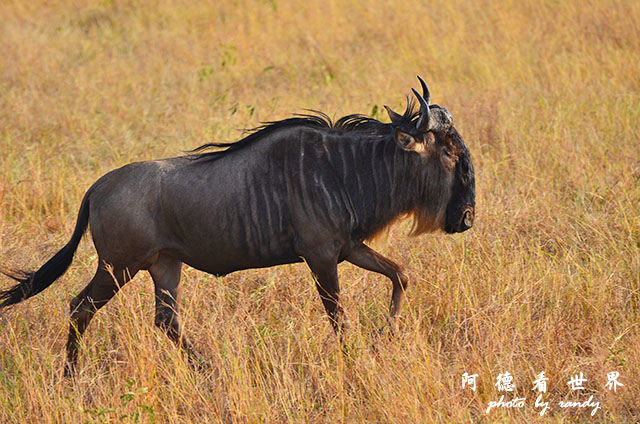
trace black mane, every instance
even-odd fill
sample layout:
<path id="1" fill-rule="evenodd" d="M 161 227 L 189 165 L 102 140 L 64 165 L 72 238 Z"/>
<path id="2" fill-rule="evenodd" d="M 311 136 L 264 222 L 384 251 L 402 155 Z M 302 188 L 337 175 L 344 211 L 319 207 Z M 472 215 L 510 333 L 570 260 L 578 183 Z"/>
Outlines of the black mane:
<path id="1" fill-rule="evenodd" d="M 390 134 L 392 128 L 411 124 L 418 116 L 419 112 L 413 99 L 407 97 L 407 107 L 402 117 L 402 123 L 384 123 L 376 119 L 359 114 L 352 114 L 344 116 L 334 122 L 326 113 L 309 109 L 310 114 L 296 114 L 292 117 L 277 121 L 266 122 L 256 128 L 245 130 L 248 135 L 242 139 L 232 143 L 206 143 L 188 152 L 194 154 L 193 159 L 199 159 L 214 160 L 259 141 L 270 134 L 281 129 L 299 127 L 322 129 L 332 131 L 357 132 L 365 135 L 378 136 Z M 224 150 L 207 151 L 213 148 L 223 148 Z"/>

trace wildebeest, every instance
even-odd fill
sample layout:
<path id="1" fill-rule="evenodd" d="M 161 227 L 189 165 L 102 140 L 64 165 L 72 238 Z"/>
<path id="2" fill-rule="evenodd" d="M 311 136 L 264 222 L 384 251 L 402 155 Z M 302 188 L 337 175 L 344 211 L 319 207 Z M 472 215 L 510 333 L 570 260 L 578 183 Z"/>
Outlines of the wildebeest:
<path id="1" fill-rule="evenodd" d="M 239 270 L 305 261 L 315 277 L 317 288 L 334 330 L 340 334 L 344 321 L 339 299 L 337 264 L 345 260 L 365 269 L 386 275 L 393 283 L 390 317 L 391 326 L 400 309 L 408 280 L 401 267 L 363 244 L 403 214 L 414 216 L 414 235 L 441 229 L 448 233 L 463 232 L 472 226 L 475 213 L 475 175 L 467 146 L 453 125 L 450 113 L 445 108 L 430 104 L 428 85 L 419 77 L 423 94 L 413 90 L 420 107 L 408 97 L 406 111 L 401 115 L 386 107 L 391 120 L 390 124 L 360 115 L 348 115 L 333 123 L 325 114 L 317 113 L 266 123 L 238 142 L 205 144 L 187 156 L 128 164 L 101 177 L 87 191 L 80 206 L 76 226 L 69 242 L 37 271 L 8 273 L 18 284 L 0 293 L 0 308 L 10 306 L 43 291 L 65 272 L 89 223 L 98 258 L 98 269 L 89 284 L 72 300 L 65 372 L 71 375 L 77 361 L 78 342 L 94 314 L 140 270 L 149 270 L 155 285 L 155 323 L 193 358 L 193 349 L 183 337 L 176 311 L 182 263 L 218 276 Z"/>

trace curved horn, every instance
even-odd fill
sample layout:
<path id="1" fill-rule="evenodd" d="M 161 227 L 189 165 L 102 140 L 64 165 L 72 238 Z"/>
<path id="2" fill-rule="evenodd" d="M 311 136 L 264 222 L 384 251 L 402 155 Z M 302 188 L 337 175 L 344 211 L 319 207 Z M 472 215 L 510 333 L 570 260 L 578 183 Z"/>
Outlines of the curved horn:
<path id="1" fill-rule="evenodd" d="M 420 104 L 420 111 L 419 117 L 416 123 L 416 128 L 420 131 L 426 131 L 429 129 L 430 113 L 428 102 L 414 89 L 412 88 L 414 94 L 418 100 Z"/>
<path id="2" fill-rule="evenodd" d="M 423 95 L 423 97 L 428 105 L 430 105 L 430 92 L 428 87 L 425 81 L 418 75 L 417 77 L 422 87 Z"/>

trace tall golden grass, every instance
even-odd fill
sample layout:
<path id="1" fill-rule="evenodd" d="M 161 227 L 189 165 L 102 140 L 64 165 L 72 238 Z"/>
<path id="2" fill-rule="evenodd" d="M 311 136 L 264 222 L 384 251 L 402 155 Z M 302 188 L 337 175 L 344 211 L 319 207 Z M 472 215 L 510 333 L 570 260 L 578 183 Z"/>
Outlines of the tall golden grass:
<path id="1" fill-rule="evenodd" d="M 397 225 L 377 249 L 406 266 L 412 279 L 396 338 L 376 338 L 373 334 L 386 318 L 391 284 L 384 278 L 347 265 L 340 266 L 343 302 L 353 327 L 347 335 L 349 355 L 343 358 L 304 264 L 241 272 L 220 279 L 185 268 L 181 304 L 186 331 L 213 370 L 194 372 L 171 342 L 153 326 L 153 292 L 150 277 L 140 274 L 94 319 L 85 336 L 76 380 L 61 378 L 70 299 L 87 283 L 97 264 L 91 241 L 84 241 L 69 272 L 44 293 L 4 313 L 0 323 L 0 423 L 199 422 L 637 422 L 640 412 L 640 3 L 631 1 L 472 1 L 384 2 L 346 1 L 300 2 L 235 0 L 231 2 L 137 1 L 6 1 L 0 5 L 0 259 L 5 266 L 37 268 L 69 239 L 82 194 L 102 173 L 132 161 L 171 156 L 206 142 L 237 140 L 242 129 L 313 107 L 334 116 L 357 112 L 383 119 L 382 104 L 401 110 L 418 73 L 430 83 L 433 101 L 447 107 L 470 148 L 477 175 L 477 222 L 472 231 L 453 236 L 437 234 L 408 239 L 408 224 Z M 517 390 L 504 398 L 527 397 L 524 409 L 487 409 L 489 402 L 500 398 L 495 379 L 508 370 Z M 545 399 L 553 408 L 541 418 L 534 404 L 533 381 L 542 370 L 550 379 Z M 602 409 L 560 409 L 559 400 L 587 400 L 592 394 Z M 581 371 L 587 379 L 585 392 L 573 391 L 566 382 Z M 619 371 L 622 386 L 614 393 L 605 388 L 609 371 Z M 462 373 L 478 374 L 477 391 L 461 388 Z"/>

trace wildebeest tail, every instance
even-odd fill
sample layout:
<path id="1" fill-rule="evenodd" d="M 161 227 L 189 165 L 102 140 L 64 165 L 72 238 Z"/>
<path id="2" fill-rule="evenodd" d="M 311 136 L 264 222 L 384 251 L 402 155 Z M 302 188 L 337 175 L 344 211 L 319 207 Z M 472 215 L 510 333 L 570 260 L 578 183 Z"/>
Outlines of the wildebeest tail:
<path id="1" fill-rule="evenodd" d="M 79 210 L 76 225 L 70 241 L 38 270 L 33 272 L 17 271 L 8 272 L 2 271 L 1 272 L 19 283 L 10 288 L 0 292 L 0 309 L 18 303 L 43 291 L 62 275 L 68 268 L 73 260 L 74 254 L 84 233 L 87 229 L 89 217 L 89 195 L 92 190 L 89 190 L 84 197 Z"/>

